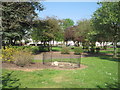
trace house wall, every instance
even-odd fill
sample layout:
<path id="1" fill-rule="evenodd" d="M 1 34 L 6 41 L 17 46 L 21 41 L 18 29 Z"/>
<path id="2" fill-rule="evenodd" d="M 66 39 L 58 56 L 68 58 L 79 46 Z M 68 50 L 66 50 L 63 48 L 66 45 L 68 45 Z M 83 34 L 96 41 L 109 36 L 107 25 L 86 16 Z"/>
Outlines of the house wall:
<path id="1" fill-rule="evenodd" d="M 59 42 L 61 41 L 52 41 L 50 42 L 53 46 L 54 43 L 54 46 L 58 45 L 67 44 L 65 43 L 63 41 Z M 96 42 L 96 46 L 98 46 L 111 45 L 113 43 L 111 42 L 107 42 L 103 43 L 102 41 L 102 43 Z M 41 42 L 35 42 L 31 39 L 28 40 L 31 42 L 27 43 L 27 45 L 34 44 L 41 44 Z M 66 43 L 71 46 L 74 46 L 74 42 L 72 41 L 69 41 Z M 25 41 L 26 40 L 22 40 L 23 44 Z M 117 45 L 120 45 L 120 42 L 118 42 Z M 80 47 L 82 44 L 83 43 L 80 43 Z"/>

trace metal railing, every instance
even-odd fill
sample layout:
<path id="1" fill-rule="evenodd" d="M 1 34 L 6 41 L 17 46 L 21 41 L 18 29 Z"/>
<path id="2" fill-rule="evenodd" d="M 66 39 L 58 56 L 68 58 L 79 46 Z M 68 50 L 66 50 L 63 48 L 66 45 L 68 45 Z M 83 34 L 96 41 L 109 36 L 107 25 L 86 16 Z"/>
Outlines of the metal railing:
<path id="1" fill-rule="evenodd" d="M 80 66 L 81 59 L 81 55 L 68 54 L 64 54 L 51 52 L 47 52 L 43 53 L 43 64 L 46 65 L 55 66 L 62 67 L 65 68 L 63 67 L 68 68 L 79 68 Z"/>

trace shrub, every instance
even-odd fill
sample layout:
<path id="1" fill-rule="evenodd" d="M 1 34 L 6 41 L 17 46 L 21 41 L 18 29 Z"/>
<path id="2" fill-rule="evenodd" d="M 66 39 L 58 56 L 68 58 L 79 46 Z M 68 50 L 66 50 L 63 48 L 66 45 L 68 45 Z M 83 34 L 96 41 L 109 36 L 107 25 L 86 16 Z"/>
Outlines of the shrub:
<path id="1" fill-rule="evenodd" d="M 39 46 L 39 50 L 40 52 L 44 52 L 48 51 L 48 47 Z"/>
<path id="2" fill-rule="evenodd" d="M 48 48 L 47 47 L 39 46 L 11 46 L 14 48 L 18 50 L 20 50 L 32 52 L 32 54 L 38 54 L 36 53 L 40 52 L 48 51 Z"/>
<path id="3" fill-rule="evenodd" d="M 100 52 L 100 48 L 98 46 L 96 49 L 96 53 L 99 53 Z"/>
<path id="4" fill-rule="evenodd" d="M 25 46 L 10 46 L 10 47 L 18 50 L 22 50 L 25 49 Z"/>
<path id="5" fill-rule="evenodd" d="M 71 49 L 74 49 L 74 46 L 70 46 Z"/>
<path id="6" fill-rule="evenodd" d="M 83 49 L 80 47 L 75 47 L 74 50 L 74 54 L 78 55 L 82 53 L 83 53 Z"/>
<path id="7" fill-rule="evenodd" d="M 39 47 L 37 46 L 32 46 L 31 49 L 32 54 L 37 54 L 39 51 Z"/>
<path id="8" fill-rule="evenodd" d="M 19 51 L 29 52 L 32 53 L 32 52 L 31 48 L 26 48 L 22 50 Z"/>
<path id="9" fill-rule="evenodd" d="M 69 52 L 70 52 L 68 47 L 62 47 L 61 52 L 61 54 L 69 54 Z"/>
<path id="10" fill-rule="evenodd" d="M 14 53 L 13 58 L 14 56 L 14 63 L 19 66 L 23 66 L 22 67 L 26 65 L 31 63 L 33 58 L 30 52 L 20 51 L 16 51 L 18 52 Z"/>
<path id="11" fill-rule="evenodd" d="M 13 48 L 6 47 L 6 49 L 2 49 L 2 58 L 3 62 L 13 62 L 13 54 L 14 54 L 16 50 Z"/>

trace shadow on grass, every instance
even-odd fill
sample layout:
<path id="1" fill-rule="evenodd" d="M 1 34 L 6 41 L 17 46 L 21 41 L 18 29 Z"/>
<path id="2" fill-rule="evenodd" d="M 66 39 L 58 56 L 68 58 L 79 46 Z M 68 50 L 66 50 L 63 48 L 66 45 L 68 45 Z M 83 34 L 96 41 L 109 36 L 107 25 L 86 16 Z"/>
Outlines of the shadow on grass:
<path id="1" fill-rule="evenodd" d="M 83 56 L 88 57 L 99 57 L 101 59 L 107 60 L 111 61 L 120 62 L 120 57 L 115 58 L 114 59 L 112 54 L 100 53 L 87 53 L 87 54 Z"/>
<path id="2" fill-rule="evenodd" d="M 107 50 L 105 51 L 99 51 L 102 53 L 113 53 L 115 51 L 110 51 L 112 50 L 108 51 Z"/>
<path id="3" fill-rule="evenodd" d="M 56 49 L 52 49 L 52 51 L 59 52 L 61 50 Z"/>
<path id="4" fill-rule="evenodd" d="M 113 82 L 115 83 L 110 84 L 112 83 L 104 83 L 106 84 L 105 88 L 103 88 L 99 85 L 96 86 L 98 89 L 103 90 L 106 88 L 109 90 L 120 90 L 120 82 Z"/>
<path id="5" fill-rule="evenodd" d="M 17 90 L 18 90 L 18 89 L 21 84 L 19 83 L 19 79 L 15 78 L 15 75 L 13 75 L 13 71 L 9 73 L 7 73 L 2 75 L 2 80 L 1 78 L 2 82 L 2 90 L 8 89 Z"/>
<path id="6" fill-rule="evenodd" d="M 112 55 L 109 55 L 105 56 L 101 56 L 98 58 L 111 61 L 120 62 L 120 58 L 113 58 L 113 56 Z"/>

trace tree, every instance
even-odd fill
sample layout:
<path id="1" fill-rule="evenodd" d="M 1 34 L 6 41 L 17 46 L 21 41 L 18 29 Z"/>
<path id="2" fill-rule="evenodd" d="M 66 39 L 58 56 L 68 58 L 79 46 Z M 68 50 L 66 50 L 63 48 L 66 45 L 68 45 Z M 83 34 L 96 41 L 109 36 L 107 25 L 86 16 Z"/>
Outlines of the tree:
<path id="1" fill-rule="evenodd" d="M 94 13 L 93 18 L 92 16 L 92 21 L 96 31 L 99 33 L 101 33 L 104 35 L 102 36 L 107 36 L 108 40 L 111 36 L 113 38 L 114 46 L 114 57 L 118 56 L 117 55 L 116 46 L 120 36 L 120 16 L 119 18 L 120 14 L 120 2 L 101 2 L 97 4 L 101 5 L 101 7 L 97 9 Z"/>
<path id="2" fill-rule="evenodd" d="M 77 46 L 79 46 L 79 44 L 81 41 L 84 48 L 84 44 L 89 41 L 91 42 L 94 40 L 90 41 L 90 38 L 93 34 L 94 36 L 93 29 L 91 24 L 91 20 L 81 20 L 79 21 L 78 21 L 76 26 L 72 26 L 67 28 L 66 30 L 65 28 L 64 39 L 66 42 L 70 40 L 71 40 L 75 43 L 76 43 Z"/>
<path id="3" fill-rule="evenodd" d="M 49 33 L 53 34 L 53 38 L 52 36 L 53 40 L 52 38 L 53 42 L 54 40 L 59 41 L 63 40 L 63 33 L 62 29 L 60 25 L 60 20 L 56 19 L 58 18 L 52 17 L 47 17 L 46 19 L 47 27 L 49 31 Z"/>
<path id="4" fill-rule="evenodd" d="M 64 30 L 74 25 L 74 21 L 68 18 L 67 19 L 63 19 L 62 21 L 62 25 Z"/>
<path id="5" fill-rule="evenodd" d="M 95 40 L 94 43 L 92 39 L 91 41 L 91 37 L 95 34 L 93 30 L 93 28 L 91 24 L 91 20 L 84 19 L 79 21 L 78 20 L 77 25 L 78 23 L 76 31 L 76 35 L 75 38 L 76 36 L 75 41 L 76 39 L 78 43 L 81 42 L 82 42 L 83 47 L 84 49 L 85 44 L 95 43 Z"/>
<path id="6" fill-rule="evenodd" d="M 59 20 L 55 19 L 57 18 L 52 17 L 48 17 L 44 20 L 37 20 L 33 22 L 35 22 L 34 27 L 32 30 L 32 39 L 38 42 L 39 41 L 43 42 L 44 44 L 44 46 L 49 45 L 49 42 L 53 40 L 54 41 L 55 40 L 59 40 L 61 37 L 60 36 L 62 32 L 61 33 L 61 28 L 59 24 Z"/>
<path id="7" fill-rule="evenodd" d="M 65 19 L 61 20 L 60 21 L 60 25 L 62 33 L 62 35 L 60 36 L 64 37 L 60 39 L 63 40 L 67 42 L 69 37 L 70 36 L 66 36 L 68 32 L 69 31 L 71 31 L 67 29 L 72 29 L 70 28 L 74 25 L 74 21 L 68 18 Z M 66 32 L 66 30 L 67 30 L 67 31 Z M 66 42 L 66 44 L 67 44 L 67 43 Z"/>
<path id="8" fill-rule="evenodd" d="M 3 33 L 2 34 L 3 38 L 2 38 L 4 41 L 7 40 L 9 44 L 14 45 L 17 40 L 21 40 L 28 31 L 32 26 L 32 21 L 37 14 L 35 11 L 36 10 L 42 11 L 43 10 L 43 6 L 40 3 L 36 2 L 18 2 L 20 3 L 16 2 L 2 2 L 2 29 Z"/>
<path id="9" fill-rule="evenodd" d="M 70 40 L 74 41 L 75 35 L 75 30 L 74 26 L 70 27 L 69 27 L 65 29 L 64 36 L 64 41 L 66 41 L 66 45 L 67 47 L 67 42 Z"/>

